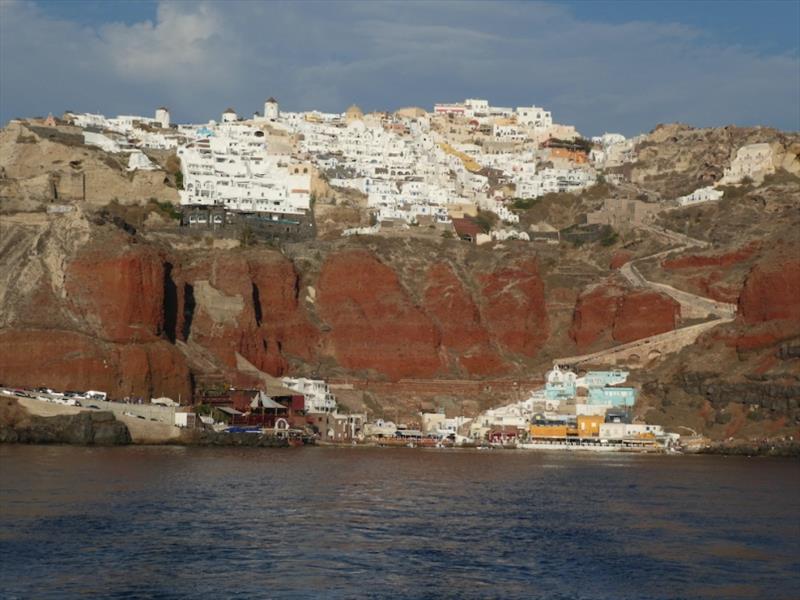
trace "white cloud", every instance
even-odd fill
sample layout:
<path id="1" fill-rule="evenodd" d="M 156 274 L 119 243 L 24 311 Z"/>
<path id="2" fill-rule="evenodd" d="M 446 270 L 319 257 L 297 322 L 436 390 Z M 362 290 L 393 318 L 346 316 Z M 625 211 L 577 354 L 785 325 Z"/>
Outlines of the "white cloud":
<path id="1" fill-rule="evenodd" d="M 237 39 L 220 27 L 225 23 L 212 4 L 188 5 L 188 12 L 177 4 L 163 3 L 158 7 L 156 23 L 146 21 L 129 26 L 121 23 L 114 23 L 103 26 L 98 32 L 100 45 L 99 50 L 106 52 L 113 68 L 120 76 L 141 81 L 159 81 L 164 82 L 177 78 L 196 76 L 204 73 L 218 77 L 225 74 L 223 58 L 238 48 Z"/>
<path id="2" fill-rule="evenodd" d="M 738 46 L 721 46 L 702 31 L 676 23 L 633 22 L 618 24 L 580 21 L 561 5 L 524 3 L 277 3 L 243 2 L 161 3 L 154 22 L 109 23 L 93 29 L 50 18 L 31 3 L 3 2 L 0 23 L 0 113 L 4 120 L 14 115 L 54 113 L 67 108 L 108 112 L 148 112 L 157 104 L 168 103 L 178 119 L 210 119 L 231 103 L 243 114 L 259 109 L 266 95 L 274 95 L 289 109 L 341 110 L 354 101 L 369 109 L 421 105 L 479 95 L 503 105 L 535 103 L 549 107 L 559 121 L 575 123 L 588 134 L 610 130 L 634 133 L 662 122 L 681 120 L 699 125 L 760 124 L 799 129 L 800 64 L 797 55 L 766 55 Z"/>

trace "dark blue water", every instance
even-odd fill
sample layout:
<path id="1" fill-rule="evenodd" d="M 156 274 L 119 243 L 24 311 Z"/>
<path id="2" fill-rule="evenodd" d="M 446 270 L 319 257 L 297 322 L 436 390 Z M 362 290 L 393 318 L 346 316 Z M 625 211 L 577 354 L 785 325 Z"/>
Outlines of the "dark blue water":
<path id="1" fill-rule="evenodd" d="M 308 448 L 298 449 L 209 449 L 154 447 L 103 448 L 0 446 L 0 598 L 511 598 L 618 599 L 731 598 L 800 598 L 800 463 L 780 460 L 713 457 L 666 457 L 518 452 Z"/>

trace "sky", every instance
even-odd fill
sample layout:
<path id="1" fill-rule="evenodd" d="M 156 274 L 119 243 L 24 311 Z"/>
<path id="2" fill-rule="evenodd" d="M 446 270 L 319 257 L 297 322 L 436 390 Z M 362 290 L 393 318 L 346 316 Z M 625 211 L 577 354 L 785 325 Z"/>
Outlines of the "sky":
<path id="1" fill-rule="evenodd" d="M 0 0 L 0 124 L 15 117 L 59 115 L 65 111 L 152 115 L 157 106 L 168 105 L 174 122 L 206 122 L 231 105 L 243 117 L 262 110 L 265 98 L 275 95 L 283 109 L 341 112 L 354 102 L 366 111 L 418 106 L 431 110 L 434 103 L 459 101 L 469 97 L 485 98 L 496 106 L 541 106 L 551 111 L 556 122 L 575 125 L 585 136 L 615 131 L 628 135 L 649 131 L 659 123 L 682 122 L 696 126 L 757 125 L 800 130 L 800 1 L 724 2 L 609 2 L 373 2 L 147 1 Z"/>

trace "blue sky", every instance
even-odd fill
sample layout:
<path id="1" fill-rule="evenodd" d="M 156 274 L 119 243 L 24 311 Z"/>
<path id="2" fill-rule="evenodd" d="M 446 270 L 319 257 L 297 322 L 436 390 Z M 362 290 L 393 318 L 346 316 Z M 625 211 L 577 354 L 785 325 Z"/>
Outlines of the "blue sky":
<path id="1" fill-rule="evenodd" d="M 574 124 L 587 136 L 612 130 L 631 135 L 665 122 L 680 121 L 699 126 L 761 125 L 800 130 L 800 2 L 468 2 L 341 2 L 100 2 L 0 0 L 0 120 L 74 110 L 121 114 L 150 114 L 156 106 L 167 104 L 178 121 L 202 121 L 216 117 L 229 104 L 246 115 L 261 109 L 265 97 L 275 95 L 284 109 L 341 111 L 354 102 L 368 110 L 417 105 L 429 109 L 434 102 L 484 96 L 494 104 L 510 106 L 537 104 L 552 111 L 557 122 Z"/>

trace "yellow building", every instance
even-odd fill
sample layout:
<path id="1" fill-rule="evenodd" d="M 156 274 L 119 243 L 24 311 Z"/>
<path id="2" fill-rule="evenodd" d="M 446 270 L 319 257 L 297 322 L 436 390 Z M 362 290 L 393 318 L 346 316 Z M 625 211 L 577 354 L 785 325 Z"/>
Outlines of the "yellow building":
<path id="1" fill-rule="evenodd" d="M 567 425 L 539 425 L 531 424 L 529 431 L 531 437 L 565 438 L 567 435 Z"/>
<path id="2" fill-rule="evenodd" d="M 577 431 L 579 437 L 598 437 L 599 435 L 600 426 L 604 421 L 605 419 L 603 415 L 577 415 Z"/>

